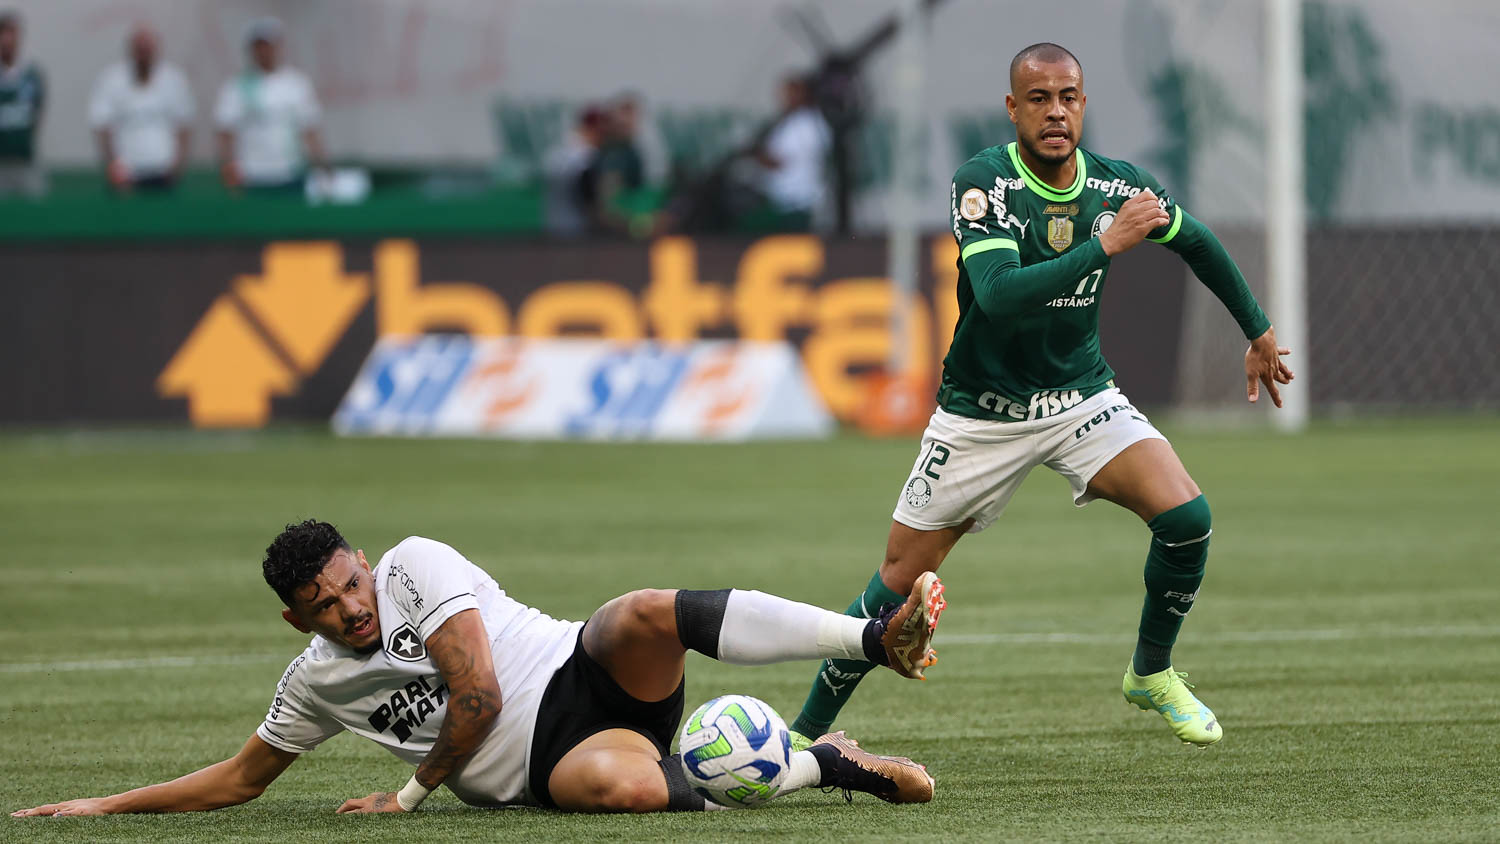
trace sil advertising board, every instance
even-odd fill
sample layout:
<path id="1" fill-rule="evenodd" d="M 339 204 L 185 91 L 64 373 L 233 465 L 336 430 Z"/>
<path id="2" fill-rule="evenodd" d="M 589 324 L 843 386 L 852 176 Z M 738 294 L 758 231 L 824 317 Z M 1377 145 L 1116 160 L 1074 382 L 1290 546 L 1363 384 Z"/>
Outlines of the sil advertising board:
<path id="1" fill-rule="evenodd" d="M 786 342 L 764 343 L 718 340 L 671 344 L 648 341 L 623 343 L 592 339 L 476 339 L 460 334 L 384 338 L 375 346 L 333 418 L 334 430 L 345 435 L 474 436 L 533 439 L 741 440 L 771 438 L 813 438 L 832 433 L 834 421 L 814 391 L 795 349 Z"/>

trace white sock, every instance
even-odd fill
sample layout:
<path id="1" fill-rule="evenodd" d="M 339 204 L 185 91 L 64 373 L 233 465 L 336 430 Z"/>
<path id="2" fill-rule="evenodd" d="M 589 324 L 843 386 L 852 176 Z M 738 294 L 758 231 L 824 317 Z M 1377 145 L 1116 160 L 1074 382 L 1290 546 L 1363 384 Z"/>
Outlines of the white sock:
<path id="1" fill-rule="evenodd" d="M 757 665 L 793 660 L 830 658 L 865 659 L 863 636 L 868 619 L 854 618 L 820 608 L 752 590 L 732 590 L 728 598 L 718 643 L 719 659 L 732 664 Z"/>
<path id="2" fill-rule="evenodd" d="M 821 770 L 817 759 L 811 752 L 804 750 L 793 754 L 790 768 L 777 793 L 777 797 L 805 788 L 816 786 L 821 779 Z"/>

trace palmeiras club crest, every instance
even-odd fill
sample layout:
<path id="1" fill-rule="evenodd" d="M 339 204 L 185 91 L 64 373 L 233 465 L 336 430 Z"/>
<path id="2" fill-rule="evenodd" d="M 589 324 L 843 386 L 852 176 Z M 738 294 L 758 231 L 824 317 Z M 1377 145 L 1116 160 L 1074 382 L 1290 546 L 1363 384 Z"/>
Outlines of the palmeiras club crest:
<path id="1" fill-rule="evenodd" d="M 904 490 L 906 502 L 915 509 L 920 509 L 928 504 L 932 496 L 932 488 L 930 484 L 925 478 L 918 476 L 910 479 Z"/>
<path id="2" fill-rule="evenodd" d="M 1106 211 L 1096 217 L 1091 229 L 1091 236 L 1097 238 L 1107 231 L 1112 224 L 1116 216 L 1114 212 Z"/>

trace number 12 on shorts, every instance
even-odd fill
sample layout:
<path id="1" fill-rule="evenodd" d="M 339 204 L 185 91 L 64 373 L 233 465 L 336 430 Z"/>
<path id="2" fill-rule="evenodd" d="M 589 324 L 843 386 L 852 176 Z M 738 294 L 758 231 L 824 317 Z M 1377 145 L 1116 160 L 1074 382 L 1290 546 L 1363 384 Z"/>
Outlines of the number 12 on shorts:
<path id="1" fill-rule="evenodd" d="M 933 440 L 928 445 L 925 453 L 919 462 L 922 466 L 922 473 L 928 477 L 935 480 L 940 479 L 940 475 L 935 471 L 935 467 L 945 465 L 951 453 L 948 447 Z"/>

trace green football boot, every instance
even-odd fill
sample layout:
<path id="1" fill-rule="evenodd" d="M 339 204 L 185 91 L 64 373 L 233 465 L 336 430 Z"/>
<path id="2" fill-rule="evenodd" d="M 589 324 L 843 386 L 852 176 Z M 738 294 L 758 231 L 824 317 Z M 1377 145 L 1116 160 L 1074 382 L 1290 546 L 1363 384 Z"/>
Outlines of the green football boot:
<path id="1" fill-rule="evenodd" d="M 1143 710 L 1153 710 L 1160 713 L 1178 738 L 1188 744 L 1205 747 L 1219 741 L 1224 736 L 1215 714 L 1192 693 L 1192 686 L 1185 681 L 1187 674 L 1169 667 L 1163 671 L 1142 677 L 1134 673 L 1133 666 L 1128 668 L 1123 681 L 1123 693 L 1126 701 Z"/>

